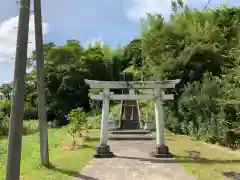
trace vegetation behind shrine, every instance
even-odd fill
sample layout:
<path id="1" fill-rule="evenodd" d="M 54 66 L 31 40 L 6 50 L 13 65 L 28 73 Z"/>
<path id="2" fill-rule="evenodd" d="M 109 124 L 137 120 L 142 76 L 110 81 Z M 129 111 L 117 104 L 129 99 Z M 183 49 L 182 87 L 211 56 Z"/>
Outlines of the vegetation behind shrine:
<path id="1" fill-rule="evenodd" d="M 149 15 L 148 20 L 142 23 L 141 35 L 123 47 L 112 48 L 99 42 L 83 47 L 78 40 L 68 40 L 64 46 L 57 46 L 51 42 L 44 45 L 45 63 L 45 75 L 48 121 L 54 121 L 55 125 L 60 126 L 68 124 L 67 116 L 70 111 L 79 107 L 89 112 L 101 106 L 101 103 L 89 104 L 89 87 L 85 84 L 84 79 L 119 81 L 119 73 L 125 70 L 133 72 L 136 80 L 182 79 L 173 92 L 175 96 L 175 101 L 165 103 L 166 128 L 177 134 L 186 134 L 196 138 L 234 148 L 238 147 L 239 142 L 238 133 L 238 128 L 240 108 L 239 104 L 240 94 L 240 8 L 235 7 L 231 8 L 223 7 L 216 9 L 206 9 L 203 13 L 196 10 L 190 10 L 179 3 L 173 5 L 174 12 L 169 21 L 164 20 L 159 14 Z M 25 112 L 24 119 L 37 119 L 37 102 L 35 56 L 33 52 L 33 60 L 29 61 L 28 65 L 31 70 L 27 75 L 25 90 Z M 0 131 L 2 135 L 7 133 L 6 122 L 10 112 L 10 102 L 12 87 L 12 83 L 1 85 L 0 91 L 4 95 L 0 102 Z M 142 112 L 151 111 L 152 103 L 142 105 Z"/>

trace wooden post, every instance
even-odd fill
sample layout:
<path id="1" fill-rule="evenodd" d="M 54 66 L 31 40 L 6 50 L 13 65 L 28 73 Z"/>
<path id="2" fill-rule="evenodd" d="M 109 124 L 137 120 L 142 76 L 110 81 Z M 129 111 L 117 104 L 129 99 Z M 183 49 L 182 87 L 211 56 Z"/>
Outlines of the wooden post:
<path id="1" fill-rule="evenodd" d="M 20 10 L 18 26 L 18 30 L 16 50 L 16 57 L 15 64 L 14 77 L 12 95 L 11 109 L 9 126 L 8 143 L 7 159 L 6 176 L 5 180 L 19 180 L 20 172 L 21 151 L 22 145 L 22 129 L 23 125 L 24 105 L 24 91 L 26 71 L 27 55 L 28 40 L 29 24 L 29 18 L 30 0 L 20 0 Z"/>

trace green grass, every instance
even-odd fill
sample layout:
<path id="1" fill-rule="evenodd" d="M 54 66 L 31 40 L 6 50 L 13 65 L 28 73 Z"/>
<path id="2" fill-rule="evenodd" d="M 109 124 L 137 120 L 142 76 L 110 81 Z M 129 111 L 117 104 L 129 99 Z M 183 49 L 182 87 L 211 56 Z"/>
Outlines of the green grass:
<path id="1" fill-rule="evenodd" d="M 50 169 L 42 168 L 39 165 L 40 161 L 39 140 L 39 132 L 31 135 L 23 136 L 23 143 L 21 167 L 21 180 L 69 180 L 73 178 L 73 174 L 78 172 L 90 161 L 95 150 L 95 147 L 98 141 L 93 141 L 85 142 L 88 147 L 76 150 L 64 150 L 63 148 L 72 143 L 71 142 L 71 136 L 68 136 L 67 127 L 59 129 L 49 129 L 49 139 L 50 161 L 54 168 Z M 222 174 L 225 172 L 240 172 L 240 151 L 233 151 L 229 149 L 211 145 L 200 141 L 195 141 L 187 136 L 175 135 L 167 131 L 166 141 L 172 153 L 177 156 L 176 160 L 185 167 L 187 171 L 200 180 L 227 180 L 229 179 Z M 5 159 L 6 155 L 7 139 L 0 139 L 0 180 L 4 180 L 5 174 Z M 188 150 L 200 152 L 200 157 L 205 160 L 194 160 L 189 157 Z M 37 126 L 37 122 L 25 122 L 26 127 L 31 126 L 34 130 Z M 88 133 L 93 136 L 99 136 L 99 130 L 92 130 Z"/>
<path id="2" fill-rule="evenodd" d="M 191 140 L 191 138 L 187 136 L 175 135 L 171 133 L 167 132 L 166 140 L 170 150 L 173 154 L 179 156 L 175 159 L 185 167 L 188 172 L 189 172 L 199 180 L 230 180 L 222 174 L 225 172 L 236 172 L 240 173 L 240 151 L 233 151 L 229 149 L 214 145 L 207 144 L 201 141 L 197 141 Z M 196 151 L 200 152 L 200 160 L 194 160 L 190 158 L 188 153 L 186 152 L 187 150 Z"/>
<path id="3" fill-rule="evenodd" d="M 39 166 L 40 162 L 40 152 L 39 148 L 40 144 L 39 139 L 39 132 L 32 135 L 24 136 L 23 137 L 22 153 L 21 162 L 21 180 L 48 180 L 46 179 L 67 180 L 72 179 L 72 175 L 76 172 L 79 172 L 92 158 L 97 141 L 91 141 L 83 143 L 89 147 L 76 150 L 64 150 L 63 147 L 71 144 L 71 137 L 68 135 L 67 128 L 62 128 L 60 129 L 49 129 L 49 148 L 50 160 L 53 167 L 52 169 L 42 168 Z M 0 175 L 0 179 L 4 180 L 5 174 L 5 159 L 6 155 L 7 139 L 0 140 L 1 150 Z M 98 130 L 91 130 L 89 133 L 93 135 L 98 135 Z"/>

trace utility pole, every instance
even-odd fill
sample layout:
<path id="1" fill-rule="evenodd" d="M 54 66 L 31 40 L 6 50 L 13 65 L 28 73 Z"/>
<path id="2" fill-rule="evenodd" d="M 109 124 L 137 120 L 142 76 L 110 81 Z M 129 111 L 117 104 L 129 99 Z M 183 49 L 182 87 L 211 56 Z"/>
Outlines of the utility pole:
<path id="1" fill-rule="evenodd" d="M 16 51 L 16 55 L 14 75 L 12 95 L 11 110 L 9 126 L 8 145 L 7 159 L 6 180 L 19 180 L 20 172 L 21 151 L 22 145 L 22 129 L 23 125 L 24 103 L 24 91 L 26 71 L 27 52 L 28 42 L 29 23 L 30 7 L 30 0 L 21 0 L 19 4 L 20 4 L 20 10 L 18 26 L 17 44 Z"/>
<path id="2" fill-rule="evenodd" d="M 49 166 L 49 161 L 48 140 L 48 128 L 46 112 L 45 92 L 44 75 L 44 59 L 43 40 L 42 25 L 41 4 L 41 0 L 34 0 L 34 11 L 35 31 L 36 52 L 36 57 L 37 79 L 38 99 L 38 113 L 40 132 L 40 153 L 41 165 L 44 166 Z"/>

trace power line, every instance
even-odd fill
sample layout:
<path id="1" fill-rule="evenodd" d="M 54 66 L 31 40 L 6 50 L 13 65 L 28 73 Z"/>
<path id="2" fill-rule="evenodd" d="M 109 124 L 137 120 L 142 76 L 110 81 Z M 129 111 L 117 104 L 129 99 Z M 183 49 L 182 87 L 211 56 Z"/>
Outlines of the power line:
<path id="1" fill-rule="evenodd" d="M 203 13 L 207 8 L 211 1 L 212 0 L 208 0 L 208 1 L 203 9 L 200 13 L 199 18 L 203 15 Z"/>
<path id="2" fill-rule="evenodd" d="M 202 13 L 208 6 L 211 1 L 212 0 L 208 0 L 208 1 L 203 10 L 202 9 Z"/>

